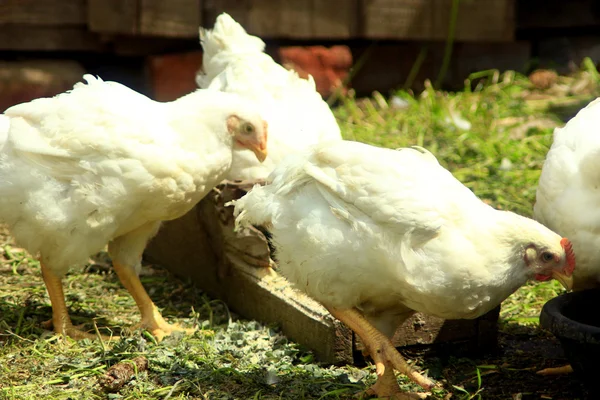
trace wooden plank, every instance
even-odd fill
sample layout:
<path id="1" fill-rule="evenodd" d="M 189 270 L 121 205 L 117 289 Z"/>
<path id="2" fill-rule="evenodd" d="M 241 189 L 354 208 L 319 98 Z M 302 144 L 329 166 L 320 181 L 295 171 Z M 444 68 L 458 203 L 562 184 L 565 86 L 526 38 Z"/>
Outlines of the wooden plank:
<path id="1" fill-rule="evenodd" d="M 198 37 L 198 31 L 201 21 L 201 7 L 200 0 L 172 0 L 168 1 L 158 0 L 140 0 L 140 18 L 139 22 L 140 32 L 142 35 L 175 37 L 181 37 L 185 38 Z"/>
<path id="2" fill-rule="evenodd" d="M 344 325 L 331 317 L 325 309 L 313 300 L 291 288 L 290 284 L 270 268 L 269 248 L 265 238 L 256 230 L 235 233 L 232 229 L 233 218 L 231 207 L 224 208 L 223 203 L 240 194 L 237 188 L 228 188 L 226 184 L 215 189 L 192 210 L 181 218 L 164 224 L 159 233 L 150 243 L 145 252 L 145 257 L 151 261 L 162 264 L 178 275 L 190 278 L 203 290 L 211 296 L 223 299 L 231 309 L 245 317 L 279 325 L 286 336 L 311 348 L 322 361 L 335 364 L 352 362 L 352 334 Z"/>
<path id="3" fill-rule="evenodd" d="M 432 35 L 435 30 L 433 24 L 434 0 L 362 0 L 361 8 L 363 13 L 363 19 L 362 23 L 363 29 L 363 36 L 369 38 L 423 39 L 432 39 Z"/>
<path id="4" fill-rule="evenodd" d="M 506 0 L 464 1 L 460 2 L 456 25 L 455 37 L 457 41 L 494 42 L 494 41 L 509 42 L 515 40 L 515 0 Z M 452 0 L 435 0 L 434 24 L 435 28 L 434 39 L 446 40 L 449 28 Z"/>
<path id="5" fill-rule="evenodd" d="M 86 0 L 70 0 L 66 1 L 60 0 L 2 0 L 0 3 L 0 25 L 9 24 L 44 25 L 86 25 L 87 7 Z"/>
<path id="6" fill-rule="evenodd" d="M 203 26 L 212 27 L 217 16 L 223 12 L 227 12 L 251 34 L 266 38 L 289 38 L 304 39 L 327 38 L 346 38 L 350 37 L 358 32 L 358 20 L 357 16 L 358 0 L 331 0 L 327 2 L 320 0 L 209 0 L 204 3 L 204 13 Z"/>
<path id="7" fill-rule="evenodd" d="M 127 56 L 142 56 L 179 50 L 183 48 L 192 48 L 197 45 L 197 39 L 154 38 L 138 36 L 124 36 L 113 34 L 93 32 L 83 27 L 34 26 L 29 25 L 0 25 L 0 50 L 35 51 L 79 51 L 101 53 L 108 53 Z"/>
<path id="8" fill-rule="evenodd" d="M 362 30 L 362 35 L 367 38 L 396 39 L 412 39 L 441 41 L 447 39 L 452 0 L 361 0 Z M 459 41 L 512 41 L 514 37 L 514 0 L 489 0 L 485 1 L 460 1 L 456 26 L 455 39 Z"/>
<path id="9" fill-rule="evenodd" d="M 58 27 L 42 26 L 20 25 L 0 25 L 0 50 L 24 50 L 47 51 L 101 51 L 106 48 L 97 35 L 93 34 L 83 27 L 79 28 L 73 27 Z"/>
<path id="10" fill-rule="evenodd" d="M 104 33 L 123 34 L 134 34 L 138 32 L 138 0 L 88 0 L 88 24 L 91 31 Z"/>
<path id="11" fill-rule="evenodd" d="M 359 30 L 359 0 L 331 0 L 327 1 L 317 0 L 312 0 L 311 27 L 313 38 L 326 38 L 330 39 L 339 38 L 351 38 L 358 34 Z"/>
<path id="12" fill-rule="evenodd" d="M 204 0 L 202 6 L 202 26 L 208 28 L 212 28 L 217 17 L 221 13 L 226 12 L 235 20 L 243 26 L 248 31 L 248 19 L 249 11 L 252 6 L 252 2 L 248 0 Z"/>
<path id="13" fill-rule="evenodd" d="M 257 35 L 264 37 L 272 37 L 295 38 L 308 39 L 313 37 L 311 19 L 312 15 L 311 10 L 311 0 L 278 0 L 278 2 L 267 0 L 254 0 L 254 6 L 251 10 L 249 25 L 253 28 Z"/>
<path id="14" fill-rule="evenodd" d="M 262 38 L 269 37 L 299 37 L 303 38 L 310 37 L 310 0 L 241 0 L 237 1 L 225 0 L 213 0 L 204 6 L 209 9 L 207 17 L 212 18 L 206 21 L 206 26 L 212 26 L 217 16 L 223 12 L 227 12 L 251 34 Z"/>

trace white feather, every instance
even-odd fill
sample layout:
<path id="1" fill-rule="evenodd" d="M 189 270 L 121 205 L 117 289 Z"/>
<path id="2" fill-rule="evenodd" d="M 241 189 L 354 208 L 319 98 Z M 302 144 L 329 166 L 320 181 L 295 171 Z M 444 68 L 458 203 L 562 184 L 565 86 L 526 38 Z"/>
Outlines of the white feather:
<path id="1" fill-rule="evenodd" d="M 197 73 L 197 82 L 199 87 L 239 94 L 244 97 L 253 101 L 261 110 L 269 126 L 268 158 L 260 165 L 252 153 L 246 150 L 239 150 L 227 178 L 231 180 L 263 179 L 289 154 L 322 141 L 341 139 L 339 127 L 329 107 L 316 90 L 313 79 L 302 79 L 293 71 L 287 70 L 263 52 L 265 43 L 260 39 L 247 34 L 243 27 L 227 14 L 219 15 L 212 30 L 201 29 L 200 34 L 202 47 L 204 51 L 202 72 Z"/>
<path id="2" fill-rule="evenodd" d="M 574 273 L 574 288 L 579 289 L 594 287 L 600 285 L 600 130 L 600 97 L 583 109 L 562 128 L 555 129 L 553 142 L 545 160 L 538 186 L 534 208 L 534 217 L 549 228 L 568 238 L 571 242 L 577 258 L 577 267 Z"/>

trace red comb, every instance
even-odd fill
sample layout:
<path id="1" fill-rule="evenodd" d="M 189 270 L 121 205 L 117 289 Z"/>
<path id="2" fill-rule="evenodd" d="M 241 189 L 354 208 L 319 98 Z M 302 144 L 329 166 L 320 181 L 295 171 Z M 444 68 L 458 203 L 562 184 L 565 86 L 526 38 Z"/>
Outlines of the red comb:
<path id="1" fill-rule="evenodd" d="M 576 263 L 575 260 L 575 255 L 573 251 L 571 242 L 566 238 L 562 238 L 560 243 L 566 254 L 567 267 L 564 271 L 566 274 L 570 276 L 573 272 L 575 268 Z"/>

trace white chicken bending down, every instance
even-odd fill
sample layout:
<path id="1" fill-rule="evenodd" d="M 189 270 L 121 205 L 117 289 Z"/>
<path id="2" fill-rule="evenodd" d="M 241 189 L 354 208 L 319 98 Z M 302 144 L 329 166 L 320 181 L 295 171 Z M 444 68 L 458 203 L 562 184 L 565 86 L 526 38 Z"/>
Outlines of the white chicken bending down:
<path id="1" fill-rule="evenodd" d="M 18 244 L 40 259 L 43 276 L 53 308 L 52 321 L 55 331 L 75 338 L 94 337 L 73 327 L 66 308 L 61 282 L 61 278 L 71 266 L 81 265 L 107 244 L 117 275 L 136 301 L 142 316 L 140 327 L 149 329 L 159 340 L 173 330 L 183 330 L 165 322 L 142 286 L 138 276 L 142 253 L 147 242 L 159 229 L 160 221 L 174 219 L 185 213 L 223 179 L 232 164 L 232 148 L 249 148 L 260 161 L 266 157 L 267 126 L 252 103 L 236 95 L 201 89 L 170 103 L 158 103 L 120 84 L 85 75 L 86 84 L 78 82 L 73 90 L 52 98 L 45 98 L 10 107 L 0 119 L 0 219 L 7 223 Z"/>
<path id="2" fill-rule="evenodd" d="M 260 164 L 252 154 L 245 150 L 235 150 L 237 154 L 227 178 L 231 180 L 242 180 L 265 179 L 275 166 L 289 154 L 322 141 L 341 139 L 340 129 L 329 107 L 316 90 L 314 81 L 300 78 L 294 71 L 287 70 L 263 52 L 265 45 L 261 39 L 247 34 L 243 27 L 224 12 L 218 16 L 213 30 L 200 29 L 200 36 L 203 49 L 203 66 L 196 78 L 199 87 L 216 89 L 225 92 L 236 93 L 247 99 L 252 100 L 260 109 L 269 125 L 269 154 L 264 163 Z"/>
<path id="3" fill-rule="evenodd" d="M 567 123 L 565 127 L 555 129 L 553 143 L 544 163 L 538 186 L 534 208 L 534 218 L 551 229 L 570 238 L 577 256 L 577 269 L 573 275 L 573 290 L 582 290 L 600 286 L 600 192 L 598 188 L 600 181 L 600 133 L 597 129 L 600 125 L 600 98 L 592 102 Z M 542 374 L 552 374 L 572 371 L 561 367 L 557 369 L 551 368 L 541 371 Z"/>
<path id="4" fill-rule="evenodd" d="M 348 140 L 318 144 L 311 150 L 289 157 L 276 168 L 264 187 L 257 186 L 234 204 L 238 223 L 265 225 L 272 235 L 280 270 L 295 286 L 323 304 L 333 316 L 345 323 L 361 337 L 377 366 L 378 381 L 370 390 L 381 397 L 407 398 L 400 393 L 393 372 L 393 367 L 405 373 L 425 388 L 430 388 L 433 382 L 410 369 L 388 339 L 404 319 L 417 311 L 448 319 L 471 319 L 482 315 L 495 307 L 529 279 L 543 280 L 556 278 L 568 288 L 575 261 L 570 242 L 533 220 L 505 211 L 498 211 L 481 201 L 439 164 L 434 156 L 422 148 L 384 149 Z"/>

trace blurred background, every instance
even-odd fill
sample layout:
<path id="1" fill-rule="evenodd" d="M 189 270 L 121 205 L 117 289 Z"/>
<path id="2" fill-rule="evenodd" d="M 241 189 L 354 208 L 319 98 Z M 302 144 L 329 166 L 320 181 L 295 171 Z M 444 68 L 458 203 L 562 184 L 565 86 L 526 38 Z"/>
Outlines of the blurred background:
<path id="1" fill-rule="evenodd" d="M 14 104 L 68 90 L 86 72 L 99 75 L 106 80 L 116 80 L 161 101 L 172 100 L 195 89 L 194 77 L 202 62 L 198 33 L 198 26 L 212 27 L 217 14 L 226 11 L 252 34 L 259 35 L 267 44 L 267 52 L 286 67 L 296 69 L 301 75 L 312 74 L 322 95 L 327 98 L 339 89 L 342 93 L 351 87 L 359 96 L 369 95 L 375 90 L 386 94 L 393 89 L 405 88 L 420 91 L 427 78 L 437 87 L 448 90 L 461 89 L 470 73 L 489 69 L 510 70 L 528 74 L 540 68 L 550 68 L 563 75 L 578 68 L 585 54 L 596 64 L 600 59 L 600 1 L 586 0 L 285 0 L 0 0 L 0 112 Z M 535 83 L 543 86 L 551 83 L 555 76 L 542 74 Z"/>

